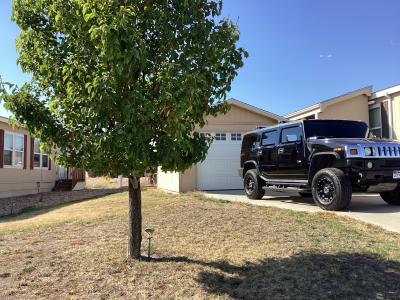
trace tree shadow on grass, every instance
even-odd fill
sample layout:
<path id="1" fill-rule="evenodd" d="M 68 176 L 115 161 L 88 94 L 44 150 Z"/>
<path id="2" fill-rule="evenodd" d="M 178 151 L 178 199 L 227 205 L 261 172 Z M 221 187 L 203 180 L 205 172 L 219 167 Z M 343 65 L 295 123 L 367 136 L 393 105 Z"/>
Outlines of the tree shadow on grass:
<path id="1" fill-rule="evenodd" d="M 197 280 L 207 292 L 221 296 L 228 296 L 235 299 L 274 299 L 278 298 L 315 299 L 400 299 L 400 262 L 384 260 L 378 257 L 354 253 L 321 254 L 317 253 L 302 253 L 287 258 L 277 259 L 266 259 L 256 263 L 250 262 L 240 266 L 232 265 L 225 261 L 211 262 L 204 262 L 181 258 L 164 259 L 169 261 L 193 263 L 208 267 L 214 268 L 215 271 L 203 271 L 199 273 Z"/>

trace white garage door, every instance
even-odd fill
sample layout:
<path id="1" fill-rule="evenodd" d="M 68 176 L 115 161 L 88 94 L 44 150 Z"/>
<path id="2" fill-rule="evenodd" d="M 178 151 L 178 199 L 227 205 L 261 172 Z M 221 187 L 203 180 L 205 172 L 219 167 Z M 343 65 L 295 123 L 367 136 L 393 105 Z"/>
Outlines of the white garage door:
<path id="1" fill-rule="evenodd" d="M 214 140 L 210 147 L 206 158 L 203 162 L 198 164 L 197 171 L 197 188 L 200 190 L 212 190 L 235 189 L 242 189 L 243 185 L 243 181 L 238 174 L 238 170 L 240 166 L 240 154 L 242 133 L 213 133 Z"/>

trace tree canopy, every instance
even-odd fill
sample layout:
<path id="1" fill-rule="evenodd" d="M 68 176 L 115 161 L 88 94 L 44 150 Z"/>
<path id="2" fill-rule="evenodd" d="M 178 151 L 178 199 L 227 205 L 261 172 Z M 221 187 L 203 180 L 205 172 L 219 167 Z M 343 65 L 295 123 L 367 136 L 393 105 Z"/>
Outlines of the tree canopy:
<path id="1" fill-rule="evenodd" d="M 204 126 L 204 117 L 226 112 L 228 108 L 225 98 L 247 52 L 237 45 L 239 34 L 237 26 L 231 21 L 220 17 L 223 2 L 198 0 L 14 0 L 12 18 L 22 30 L 16 42 L 19 55 L 18 62 L 24 72 L 32 73 L 32 80 L 20 87 L 14 87 L 11 93 L 3 92 L 2 97 L 6 106 L 14 115 L 16 120 L 44 142 L 48 149 L 57 149 L 57 161 L 62 164 L 79 167 L 100 175 L 114 175 L 138 176 L 159 166 L 168 171 L 184 170 L 205 157 L 210 141 L 194 131 L 197 126 Z"/>

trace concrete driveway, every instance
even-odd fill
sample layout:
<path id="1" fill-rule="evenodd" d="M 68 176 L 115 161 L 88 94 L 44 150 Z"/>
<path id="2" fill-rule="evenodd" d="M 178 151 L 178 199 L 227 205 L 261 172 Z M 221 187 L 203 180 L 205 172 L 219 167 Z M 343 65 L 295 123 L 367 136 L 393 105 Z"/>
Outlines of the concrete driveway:
<path id="1" fill-rule="evenodd" d="M 400 206 L 391 206 L 387 204 L 376 194 L 354 194 L 350 205 L 347 211 L 333 212 L 339 215 L 348 217 L 368 223 L 380 226 L 387 230 L 400 233 Z M 251 200 L 247 198 L 242 190 L 228 191 L 209 191 L 203 192 L 208 196 L 214 198 L 228 200 L 234 202 L 241 202 L 255 205 L 275 207 L 307 212 L 322 212 L 324 211 L 315 205 L 312 198 L 302 198 L 296 193 L 285 193 L 267 192 L 262 200 Z"/>

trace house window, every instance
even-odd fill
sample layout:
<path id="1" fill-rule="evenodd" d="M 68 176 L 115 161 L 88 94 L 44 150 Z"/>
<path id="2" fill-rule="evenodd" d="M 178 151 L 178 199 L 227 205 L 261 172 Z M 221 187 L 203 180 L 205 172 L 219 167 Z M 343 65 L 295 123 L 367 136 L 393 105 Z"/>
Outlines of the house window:
<path id="1" fill-rule="evenodd" d="M 240 133 L 231 133 L 231 140 L 234 141 L 241 141 L 242 137 L 242 134 Z"/>
<path id="2" fill-rule="evenodd" d="M 381 114 L 381 108 L 379 107 L 375 107 L 377 108 L 370 109 L 369 112 L 370 126 L 370 130 L 375 136 L 380 137 L 382 136 Z"/>
<path id="3" fill-rule="evenodd" d="M 40 150 L 40 141 L 39 139 L 35 139 L 34 142 L 34 147 L 33 164 L 34 168 L 48 168 L 48 155 Z"/>
<path id="4" fill-rule="evenodd" d="M 216 133 L 215 136 L 215 140 L 219 140 L 224 141 L 226 140 L 226 133 Z"/>
<path id="5" fill-rule="evenodd" d="M 19 134 L 9 133 L 6 132 L 4 135 L 4 143 L 3 158 L 4 166 L 21 168 L 23 167 L 24 151 L 25 151 L 24 146 L 24 136 Z"/>

